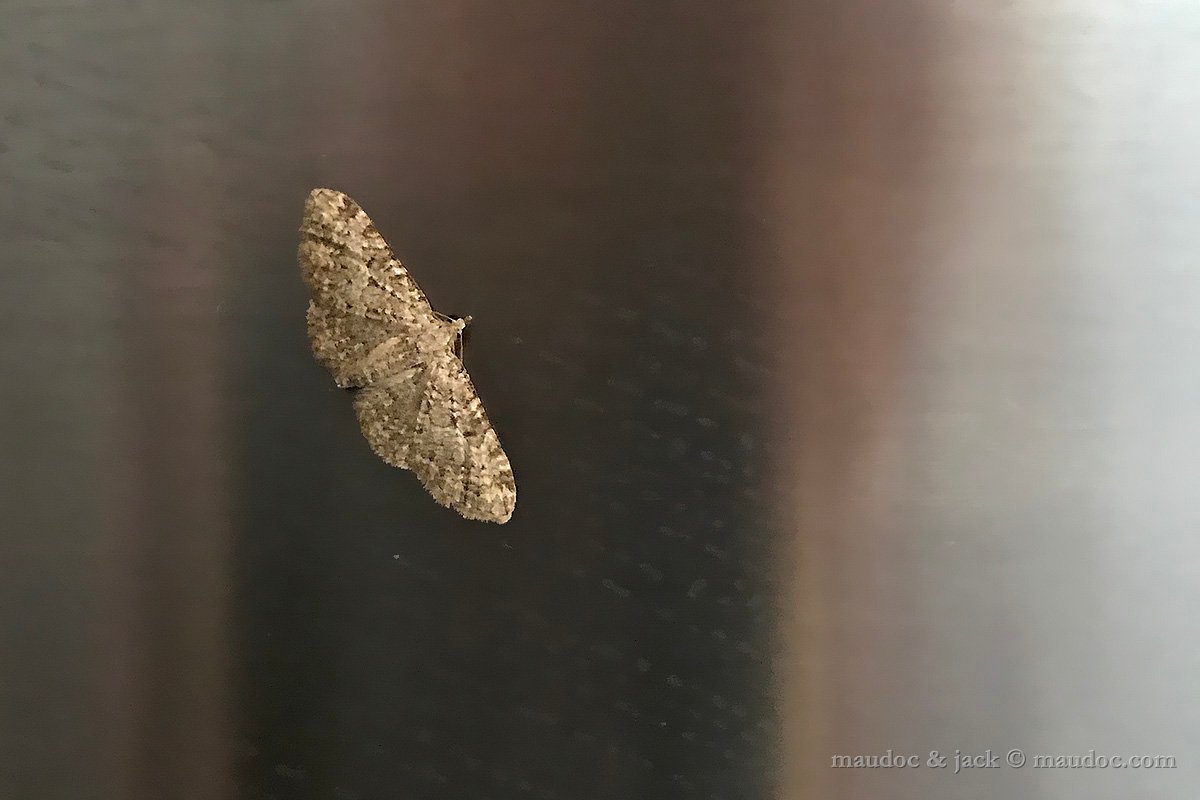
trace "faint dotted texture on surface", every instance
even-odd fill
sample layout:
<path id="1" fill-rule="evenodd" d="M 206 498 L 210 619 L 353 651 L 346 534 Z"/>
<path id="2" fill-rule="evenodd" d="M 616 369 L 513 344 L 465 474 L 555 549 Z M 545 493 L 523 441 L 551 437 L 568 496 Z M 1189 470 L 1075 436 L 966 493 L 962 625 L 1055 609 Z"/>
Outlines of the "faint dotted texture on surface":
<path id="1" fill-rule="evenodd" d="M 247 779 L 274 796 L 456 796 L 486 798 L 762 798 L 771 796 L 777 722 L 771 660 L 776 484 L 766 467 L 773 443 L 767 383 L 776 365 L 768 315 L 779 312 L 748 267 L 757 234 L 734 176 L 743 167 L 732 101 L 719 87 L 737 63 L 739 42 L 682 9 L 649 21 L 630 3 L 587 15 L 541 3 L 515 18 L 479 4 L 392 12 L 375 4 L 325 29 L 309 49 L 316 113 L 305 133 L 322 149 L 312 183 L 339 186 L 361 203 L 443 313 L 474 316 L 464 356 L 521 479 L 522 507 L 504 529 L 485 529 L 449 517 L 341 441 L 348 430 L 303 431 L 297 422 L 275 419 L 255 439 L 303 437 L 326 455 L 301 463 L 259 445 L 251 453 L 260 540 L 247 545 L 249 626 L 260 729 L 246 732 L 256 754 L 244 761 Z M 293 508 L 269 498 L 299 484 L 302 502 Z M 630 28 L 646 40 L 628 48 Z"/>
<path id="2" fill-rule="evenodd" d="M 133 513 L 137 525 L 113 522 L 114 540 L 72 542 L 0 588 L 12 596 L 82 597 L 78 608 L 38 603 L 38 629 L 80 634 L 0 650 L 6 676 L 19 676 L 24 693 L 1 700 L 31 726 L 3 742 L 21 776 L 15 796 L 231 797 L 205 775 L 232 760 L 240 797 L 759 798 L 771 796 L 776 721 L 771 666 L 773 487 L 767 381 L 775 361 L 765 316 L 777 312 L 750 264 L 756 214 L 739 181 L 747 166 L 735 84 L 745 79 L 741 11 L 620 1 L 590 10 L 537 1 L 518 14 L 480 2 L 437 4 L 274 2 L 167 3 L 17 5 L 0 34 L 14 100 L 3 112 L 3 228 L 21 259 L 0 302 L 31 364 L 6 390 L 23 402 L 37 479 L 12 485 L 61 488 L 34 521 Z M 294 270 L 296 200 L 315 185 L 339 185 L 365 204 L 413 269 L 442 312 L 475 316 L 465 357 L 522 479 L 522 509 L 505 528 L 487 529 L 444 512 L 364 448 L 343 392 L 314 374 L 301 321 L 306 293 Z M 103 764 L 134 773 L 105 792 Z M 105 677 L 103 699 L 88 693 L 96 675 Z"/>

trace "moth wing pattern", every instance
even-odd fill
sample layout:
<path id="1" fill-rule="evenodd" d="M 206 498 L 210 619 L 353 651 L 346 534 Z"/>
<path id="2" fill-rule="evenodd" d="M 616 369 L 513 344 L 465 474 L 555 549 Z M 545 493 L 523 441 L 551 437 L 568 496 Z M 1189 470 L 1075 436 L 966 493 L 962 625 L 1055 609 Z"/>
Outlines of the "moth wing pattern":
<path id="1" fill-rule="evenodd" d="M 510 518 L 515 507 L 516 488 L 511 466 L 461 360 L 452 353 L 448 353 L 430 363 L 415 427 L 414 440 L 407 453 L 408 466 L 416 473 L 432 496 L 441 504 L 453 508 L 466 518 L 504 523 Z"/>
<path id="2" fill-rule="evenodd" d="M 339 387 L 361 387 L 409 356 L 408 342 L 440 323 L 427 299 L 358 203 L 336 189 L 313 189 L 305 202 L 298 259 L 312 297 L 308 312 L 308 327 L 316 359 L 332 372 Z"/>
<path id="3" fill-rule="evenodd" d="M 355 394 L 354 405 L 361 429 L 372 449 L 383 461 L 395 467 L 411 469 L 408 456 L 413 440 L 427 380 L 427 367 L 423 364 L 416 364 L 403 369 L 393 375 L 359 389 Z"/>
<path id="4" fill-rule="evenodd" d="M 466 322 L 438 315 L 361 207 L 343 193 L 330 189 L 314 189 L 306 199 L 298 257 L 304 279 L 311 291 L 307 322 L 314 355 L 333 375 L 339 387 L 356 389 L 354 405 L 363 434 L 374 452 L 388 464 L 413 471 L 438 503 L 452 508 L 468 519 L 506 523 L 515 509 L 516 489 L 511 467 L 468 374 L 453 348 Z"/>

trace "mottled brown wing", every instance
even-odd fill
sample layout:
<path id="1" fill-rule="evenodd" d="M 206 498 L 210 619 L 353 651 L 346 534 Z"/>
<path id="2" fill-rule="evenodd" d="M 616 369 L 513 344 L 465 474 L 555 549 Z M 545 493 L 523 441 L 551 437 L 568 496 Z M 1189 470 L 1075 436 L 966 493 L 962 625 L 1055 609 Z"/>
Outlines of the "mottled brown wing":
<path id="1" fill-rule="evenodd" d="M 509 521 L 515 507 L 516 487 L 510 464 L 462 362 L 453 353 L 445 352 L 429 363 L 411 444 L 405 454 L 408 468 L 414 471 L 437 502 L 455 509 L 465 518 L 502 523 Z"/>
<path id="2" fill-rule="evenodd" d="M 414 364 L 361 389 L 355 394 L 354 405 L 362 431 L 373 451 L 388 464 L 405 469 L 411 469 L 408 457 L 413 442 L 427 379 L 427 367 L 423 364 Z"/>
<path id="3" fill-rule="evenodd" d="M 411 359 L 411 345 L 422 332 L 440 324 L 427 299 L 358 204 L 339 191 L 319 188 L 310 192 L 305 205 L 298 256 L 301 269 L 312 296 L 308 314 L 309 333 L 316 358 L 331 371 L 340 387 L 362 386 Z"/>

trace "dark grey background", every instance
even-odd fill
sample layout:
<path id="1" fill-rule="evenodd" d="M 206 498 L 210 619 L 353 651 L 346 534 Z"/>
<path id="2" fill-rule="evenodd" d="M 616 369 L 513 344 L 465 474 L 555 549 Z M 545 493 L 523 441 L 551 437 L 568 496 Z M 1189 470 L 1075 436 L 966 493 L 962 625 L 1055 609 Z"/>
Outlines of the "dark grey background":
<path id="1" fill-rule="evenodd" d="M 0 403 L 0 797 L 140 798 L 1013 798 L 1191 797 L 1198 789 L 1197 502 L 1200 201 L 1200 13 L 1183 2 L 543 2 L 8 2 L 0 35 Z M 521 502 L 507 527 L 466 522 L 431 502 L 413 477 L 379 463 L 358 433 L 350 402 L 309 355 L 295 250 L 302 197 L 317 184 L 345 190 L 367 209 L 440 311 L 475 317 L 465 359 L 515 467 Z M 1035 755 L 1080 755 L 1174 757 L 1175 769 L 1033 769 Z M 950 769 L 831 769 L 833 755 L 950 753 Z M 953 774 L 953 752 L 1026 751 L 1030 765 Z"/>

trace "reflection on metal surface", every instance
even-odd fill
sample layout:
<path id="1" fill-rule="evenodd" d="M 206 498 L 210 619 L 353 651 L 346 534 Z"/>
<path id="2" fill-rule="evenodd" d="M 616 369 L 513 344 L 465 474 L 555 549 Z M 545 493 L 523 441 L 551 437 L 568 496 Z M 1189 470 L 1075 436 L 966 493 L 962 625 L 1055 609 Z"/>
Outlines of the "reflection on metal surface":
<path id="1" fill-rule="evenodd" d="M 1200 14 L 1180 3 L 1133 10 L 1118 3 L 850 5 L 826 16 L 799 10 L 775 41 L 788 107 L 765 165 L 776 233 L 772 250 L 798 312 L 782 321 L 779 339 L 798 344 L 782 394 L 792 436 L 801 577 L 793 592 L 785 719 L 788 797 L 1121 797 L 1195 792 L 1198 779 L 1185 754 L 1200 734 L 1196 716 L 1180 704 L 1196 670 L 1196 510 L 1189 478 L 1197 470 L 1197 328 L 1192 322 L 1200 291 L 1196 136 L 1200 117 L 1188 77 L 1200 68 L 1194 42 Z M 1091 751 L 1110 756 L 1175 755 L 1177 768 L 1052 770 L 1035 766 L 1035 755 L 1080 757 Z M 888 752 L 919 759 L 920 768 L 834 769 L 837 755 L 877 757 Z M 954 773 L 954 754 L 983 754 L 992 749 L 995 767 Z M 950 756 L 949 769 L 929 766 L 931 750 Z M 1029 764 L 1004 762 L 1010 749 L 1029 756 Z"/>

